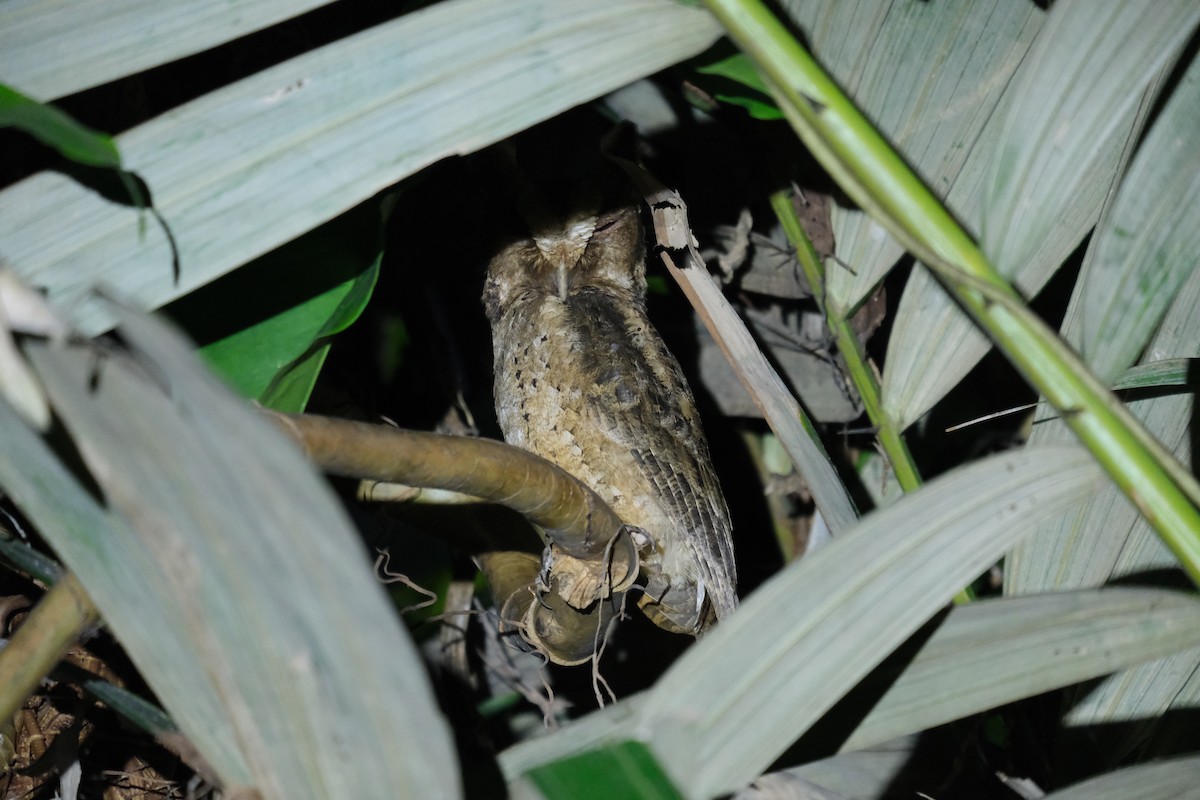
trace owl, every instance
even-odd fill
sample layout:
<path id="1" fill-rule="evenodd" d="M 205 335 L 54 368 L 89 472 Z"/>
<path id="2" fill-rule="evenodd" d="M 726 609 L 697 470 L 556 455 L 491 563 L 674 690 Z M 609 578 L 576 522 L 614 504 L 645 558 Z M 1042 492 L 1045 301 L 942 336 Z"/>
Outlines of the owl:
<path id="1" fill-rule="evenodd" d="M 633 202 L 600 211 L 597 204 L 562 217 L 542 214 L 532 221 L 532 236 L 504 247 L 489 264 L 483 300 L 492 331 L 497 416 L 506 441 L 550 460 L 583 481 L 607 501 L 621 519 L 645 535 L 639 584 L 645 587 L 638 605 L 655 624 L 674 632 L 698 634 L 737 608 L 736 579 L 729 513 L 711 461 L 692 393 L 678 364 L 647 317 L 643 234 L 636 206 Z"/>

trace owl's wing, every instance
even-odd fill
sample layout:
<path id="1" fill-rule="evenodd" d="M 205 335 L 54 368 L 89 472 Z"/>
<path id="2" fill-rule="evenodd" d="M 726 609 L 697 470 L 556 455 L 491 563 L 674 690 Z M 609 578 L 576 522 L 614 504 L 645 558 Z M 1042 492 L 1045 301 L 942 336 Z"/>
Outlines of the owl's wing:
<path id="1" fill-rule="evenodd" d="M 600 292 L 584 291 L 573 297 L 571 318 L 578 327 L 594 363 L 581 364 L 590 379 L 584 394 L 587 411 L 611 442 L 628 454 L 628 463 L 654 490 L 654 499 L 674 527 L 663 561 L 664 573 L 696 585 L 696 608 L 692 612 L 701 628 L 705 620 L 703 602 L 706 597 L 718 618 L 728 616 L 736 607 L 736 572 L 728 510 L 712 464 L 692 394 L 679 365 L 648 321 L 641 303 L 616 303 Z"/>

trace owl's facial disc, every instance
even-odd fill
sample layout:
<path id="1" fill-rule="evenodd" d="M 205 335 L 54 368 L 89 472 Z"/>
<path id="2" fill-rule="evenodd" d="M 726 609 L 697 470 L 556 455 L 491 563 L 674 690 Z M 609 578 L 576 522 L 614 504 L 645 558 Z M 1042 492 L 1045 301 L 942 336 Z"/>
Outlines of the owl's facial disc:
<path id="1" fill-rule="evenodd" d="M 587 248 L 597 224 L 596 216 L 590 216 L 582 219 L 578 219 L 552 232 L 547 231 L 535 236 L 534 241 L 540 253 L 556 272 L 555 279 L 560 299 L 566 301 L 568 295 L 569 279 L 569 271 L 578 264 Z"/>

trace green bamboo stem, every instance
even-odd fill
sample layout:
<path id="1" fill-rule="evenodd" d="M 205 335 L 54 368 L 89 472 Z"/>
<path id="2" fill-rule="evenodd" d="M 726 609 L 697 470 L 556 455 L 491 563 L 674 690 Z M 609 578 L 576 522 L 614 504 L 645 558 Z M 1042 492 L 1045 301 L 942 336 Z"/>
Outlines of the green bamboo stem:
<path id="1" fill-rule="evenodd" d="M 796 248 L 799 262 L 826 322 L 833 334 L 850 376 L 862 400 L 869 418 L 877 429 L 877 437 L 903 492 L 915 491 L 922 483 L 922 479 L 902 433 L 882 408 L 881 393 L 876 371 L 868 362 L 860 340 L 853 330 L 843 310 L 828 303 L 824 291 L 824 267 L 798 217 L 789 192 L 779 191 L 771 195 L 771 204 L 789 239 Z M 969 585 L 954 596 L 954 603 L 961 605 L 971 602 L 975 597 Z"/>
<path id="2" fill-rule="evenodd" d="M 921 477 L 901 432 L 883 411 L 880 388 L 875 371 L 867 361 L 862 345 L 841 309 L 832 307 L 826 301 L 824 293 L 824 267 L 799 221 L 789 191 L 780 191 L 771 195 L 771 204 L 789 239 L 796 248 L 799 262 L 846 364 L 849 375 L 861 398 L 869 418 L 876 428 L 880 444 L 887 456 L 899 484 L 905 492 L 913 491 L 922 484 Z"/>
<path id="3" fill-rule="evenodd" d="M 1069 427 L 1174 552 L 1193 581 L 1200 584 L 1200 487 L 1049 328 L 1027 309 L 1015 291 L 989 263 L 974 241 L 842 91 L 760 0 L 704 0 L 706 5 L 759 68 L 785 115 L 804 143 L 849 196 L 893 234 L 899 242 L 930 268 L 1025 377 L 1061 414 Z"/>

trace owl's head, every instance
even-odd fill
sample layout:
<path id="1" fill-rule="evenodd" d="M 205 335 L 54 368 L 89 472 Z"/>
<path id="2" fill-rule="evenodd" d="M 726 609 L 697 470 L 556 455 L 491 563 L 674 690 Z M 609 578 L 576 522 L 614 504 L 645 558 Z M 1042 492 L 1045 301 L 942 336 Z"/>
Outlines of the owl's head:
<path id="1" fill-rule="evenodd" d="M 554 295 L 565 303 L 573 295 L 584 290 L 602 290 L 632 302 L 642 302 L 646 289 L 643 235 L 637 206 L 630 204 L 599 211 L 587 207 L 562 217 L 540 214 L 530 220 L 532 229 L 529 237 L 511 244 L 501 250 L 489 265 L 484 297 L 489 318 L 494 320 L 511 304 Z"/>

